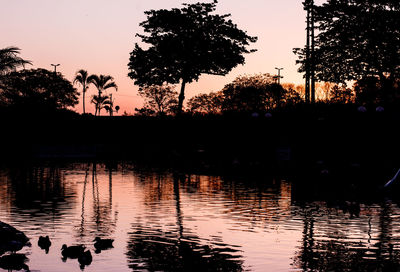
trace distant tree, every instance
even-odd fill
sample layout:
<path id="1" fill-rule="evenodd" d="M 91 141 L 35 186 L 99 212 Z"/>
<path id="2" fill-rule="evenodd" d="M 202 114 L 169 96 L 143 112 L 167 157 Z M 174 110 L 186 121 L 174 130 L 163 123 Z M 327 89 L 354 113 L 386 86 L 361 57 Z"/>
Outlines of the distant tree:
<path id="1" fill-rule="evenodd" d="M 284 105 L 294 105 L 299 103 L 303 101 L 302 100 L 301 96 L 299 92 L 295 90 L 294 86 L 293 88 L 285 88 L 284 97 L 284 102 L 283 100 Z"/>
<path id="2" fill-rule="evenodd" d="M 105 95 L 93 95 L 91 101 L 95 106 L 96 107 L 96 111 L 95 116 L 98 110 L 99 116 L 100 114 L 101 109 L 106 109 L 107 113 L 109 111 L 111 103 L 110 100 L 109 96 Z"/>
<path id="3" fill-rule="evenodd" d="M 93 96 L 92 101 L 92 103 L 94 103 L 96 107 L 95 112 L 95 116 L 96 116 L 98 112 L 99 116 L 102 108 L 103 108 L 101 104 L 96 104 L 96 101 L 100 103 L 102 100 L 103 102 L 102 96 L 103 92 L 107 90 L 107 89 L 114 88 L 117 92 L 118 88 L 118 87 L 114 81 L 113 77 L 109 75 L 102 75 L 98 76 L 96 75 L 92 75 L 88 77 L 88 82 L 92 84 L 96 87 L 98 91 L 98 95 L 97 96 Z"/>
<path id="4" fill-rule="evenodd" d="M 220 92 L 212 92 L 208 94 L 199 94 L 189 99 L 187 103 L 188 111 L 192 113 L 211 114 L 217 114 L 221 113 L 223 100 L 223 95 L 222 91 L 218 91 Z"/>
<path id="5" fill-rule="evenodd" d="M 20 49 L 17 47 L 5 47 L 7 48 L 0 49 L 0 76 L 12 71 L 13 71 L 22 66 L 23 68 L 25 64 L 32 64 L 30 61 L 22 59 L 22 58 L 18 56 L 20 53 Z"/>
<path id="6" fill-rule="evenodd" d="M 120 109 L 120 106 L 116 105 L 115 108 L 115 112 L 116 110 L 117 114 Z"/>
<path id="7" fill-rule="evenodd" d="M 224 99 L 222 103 L 222 111 L 251 112 L 264 111 L 281 106 L 281 104 L 285 101 L 287 92 L 281 85 L 274 83 L 273 77 L 269 74 L 259 74 L 261 75 L 247 76 L 242 76 L 238 77 L 231 83 L 226 85 L 222 91 L 223 93 Z"/>
<path id="8" fill-rule="evenodd" d="M 139 88 L 139 95 L 145 100 L 143 108 L 135 109 L 139 115 L 160 115 L 171 114 L 176 109 L 178 92 L 174 91 L 174 86 L 164 85 L 161 86 L 154 85 L 142 88 Z"/>
<path id="9" fill-rule="evenodd" d="M 168 10 L 152 10 L 145 12 L 148 19 L 140 24 L 147 35 L 136 34 L 149 48 L 143 49 L 136 43 L 134 49 L 130 54 L 130 60 L 128 66 L 130 70 L 128 75 L 140 86 L 161 85 L 165 83 L 176 84 L 180 82 L 181 87 L 177 109 L 178 113 L 182 111 L 184 98 L 185 84 L 199 79 L 200 74 L 225 75 L 238 65 L 245 62 L 243 54 L 256 51 L 247 49 L 248 45 L 256 41 L 257 37 L 251 37 L 241 30 L 228 18 L 230 14 L 222 15 L 212 14 L 216 9 L 217 0 L 210 3 L 183 4 L 181 9 L 175 8 Z"/>
<path id="10" fill-rule="evenodd" d="M 392 0 L 329 0 L 325 3 L 315 7 L 315 18 L 317 34 L 315 41 L 315 53 L 316 75 L 318 80 L 344 84 L 349 81 L 357 81 L 373 77 L 382 82 L 389 80 L 393 82 L 400 76 L 400 2 Z M 305 71 L 306 59 L 305 49 L 294 49 L 299 56 L 300 71 Z"/>
<path id="11" fill-rule="evenodd" d="M 329 101 L 333 103 L 339 103 L 343 104 L 354 103 L 355 99 L 355 94 L 353 90 L 349 88 L 348 88 L 344 85 L 340 86 L 342 85 L 335 84 L 331 89 L 330 99 Z"/>
<path id="12" fill-rule="evenodd" d="M 83 104 L 83 114 L 85 114 L 85 94 L 87 90 L 89 87 L 89 76 L 87 71 L 83 69 L 77 71 L 73 82 L 74 84 L 77 83 L 81 85 L 82 86 Z"/>
<path id="13" fill-rule="evenodd" d="M 57 110 L 72 107 L 78 103 L 78 96 L 79 94 L 73 86 L 71 82 L 64 78 L 60 73 L 56 73 L 43 69 L 33 69 L 9 73 L 0 83 L 0 103 L 4 106 L 14 106 L 23 108 L 24 107 L 31 109 L 44 109 Z"/>

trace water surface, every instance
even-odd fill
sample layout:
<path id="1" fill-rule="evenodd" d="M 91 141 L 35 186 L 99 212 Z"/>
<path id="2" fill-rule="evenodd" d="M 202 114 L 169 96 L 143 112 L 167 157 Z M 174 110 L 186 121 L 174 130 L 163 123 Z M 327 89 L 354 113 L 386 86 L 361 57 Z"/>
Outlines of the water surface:
<path id="1" fill-rule="evenodd" d="M 93 262 L 82 269 L 86 271 L 383 271 L 392 271 L 399 268 L 400 209 L 396 203 L 387 199 L 362 202 L 352 199 L 333 202 L 319 199 L 297 199 L 291 180 L 271 177 L 228 177 L 197 175 L 170 170 L 163 171 L 140 167 L 134 164 L 122 163 L 105 164 L 99 163 L 75 163 L 61 164 L 39 163 L 41 164 L 3 167 L 0 173 L 0 220 L 12 225 L 22 231 L 31 239 L 32 246 L 22 249 L 29 259 L 28 265 L 32 271 L 81 271 L 77 259 L 61 260 L 61 245 L 83 244 L 93 253 Z M 97 236 L 115 239 L 114 248 L 94 254 L 93 239 Z M 48 254 L 36 245 L 40 235 L 50 235 L 52 245 Z"/>

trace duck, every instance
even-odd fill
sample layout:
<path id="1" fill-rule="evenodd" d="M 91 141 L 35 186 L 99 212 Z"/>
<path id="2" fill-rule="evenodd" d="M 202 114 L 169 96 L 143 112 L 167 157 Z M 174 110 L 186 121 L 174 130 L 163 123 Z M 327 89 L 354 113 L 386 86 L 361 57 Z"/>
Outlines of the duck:
<path id="1" fill-rule="evenodd" d="M 90 251 L 91 250 L 88 250 L 79 255 L 78 260 L 81 269 L 84 269 L 84 267 L 90 265 L 92 262 L 92 255 Z"/>
<path id="2" fill-rule="evenodd" d="M 24 255 L 26 254 L 19 254 L 13 253 L 9 255 L 0 256 L 0 268 L 7 270 L 7 271 L 18 270 L 24 269 L 26 271 L 30 271 L 28 265 L 25 264 L 28 260 L 28 258 Z"/>
<path id="3" fill-rule="evenodd" d="M 63 257 L 66 258 L 76 259 L 77 258 L 84 253 L 85 248 L 83 245 L 69 246 L 69 247 L 65 244 L 64 244 L 61 249 L 63 251 L 61 252 Z"/>
<path id="4" fill-rule="evenodd" d="M 97 250 L 102 250 L 106 249 L 113 248 L 113 243 L 114 239 L 101 239 L 100 237 L 96 237 L 94 240 L 94 246 L 96 249 Z"/>
<path id="5" fill-rule="evenodd" d="M 38 246 L 42 249 L 46 251 L 46 255 L 49 251 L 49 249 L 51 245 L 51 242 L 49 236 L 40 236 L 38 240 Z"/>

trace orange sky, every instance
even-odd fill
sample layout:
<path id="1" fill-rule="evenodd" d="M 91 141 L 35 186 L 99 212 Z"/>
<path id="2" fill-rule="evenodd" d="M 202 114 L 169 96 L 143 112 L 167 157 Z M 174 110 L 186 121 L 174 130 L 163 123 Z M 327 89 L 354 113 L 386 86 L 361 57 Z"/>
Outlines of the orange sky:
<path id="1" fill-rule="evenodd" d="M 51 64 L 62 64 L 56 69 L 72 82 L 76 70 L 85 69 L 92 74 L 107 74 L 113 76 L 120 90 L 112 95 L 116 99 L 115 104 L 121 107 L 120 114 L 124 112 L 133 113 L 135 107 L 142 106 L 142 101 L 137 95 L 137 88 L 127 76 L 128 71 L 127 64 L 135 42 L 140 42 L 135 34 L 142 31 L 138 24 L 145 19 L 144 10 L 180 7 L 182 2 L 194 3 L 199 1 L 183 0 L 73 0 L 3 0 L 0 12 L 0 31 L 1 35 L 0 48 L 16 46 L 22 49 L 22 57 L 33 62 L 33 68 L 44 68 L 52 70 Z M 259 51 L 246 56 L 246 65 L 236 67 L 226 77 L 203 75 L 200 80 L 187 86 L 186 99 L 201 93 L 219 90 L 239 75 L 261 73 L 276 73 L 275 67 L 283 67 L 283 82 L 303 83 L 302 75 L 297 73 L 296 58 L 292 51 L 293 47 L 302 47 L 305 40 L 305 13 L 302 7 L 302 0 L 219 0 L 216 12 L 220 14 L 231 13 L 233 22 L 250 35 L 259 37 L 258 42 L 252 46 Z M 97 93 L 94 87 L 90 87 L 87 96 Z M 87 111 L 94 112 L 94 106 L 87 104 Z M 82 112 L 82 104 L 75 106 L 78 112 Z"/>

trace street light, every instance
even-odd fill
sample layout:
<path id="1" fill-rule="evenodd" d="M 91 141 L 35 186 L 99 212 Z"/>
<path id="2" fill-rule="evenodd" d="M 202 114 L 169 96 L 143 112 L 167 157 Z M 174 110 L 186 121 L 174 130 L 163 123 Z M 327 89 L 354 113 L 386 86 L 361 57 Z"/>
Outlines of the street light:
<path id="1" fill-rule="evenodd" d="M 54 68 L 54 73 L 56 73 L 56 70 L 57 66 L 61 65 L 59 64 L 51 64 Z"/>
<path id="2" fill-rule="evenodd" d="M 279 86 L 280 84 L 280 79 L 284 77 L 282 76 L 280 76 L 280 71 L 284 69 L 285 68 L 279 68 L 275 67 L 276 70 L 278 70 L 278 76 L 277 77 Z"/>

